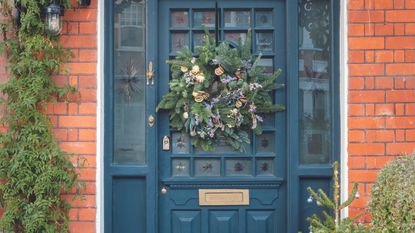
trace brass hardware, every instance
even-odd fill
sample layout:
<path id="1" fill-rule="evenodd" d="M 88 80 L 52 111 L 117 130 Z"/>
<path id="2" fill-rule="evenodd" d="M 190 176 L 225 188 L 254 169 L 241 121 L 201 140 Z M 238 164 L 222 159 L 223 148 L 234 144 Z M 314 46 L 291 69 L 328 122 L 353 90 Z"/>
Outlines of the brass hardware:
<path id="1" fill-rule="evenodd" d="M 163 151 L 169 151 L 170 149 L 170 140 L 168 136 L 164 136 L 162 142 L 162 147 Z"/>
<path id="2" fill-rule="evenodd" d="M 222 206 L 233 205 L 231 206 L 240 205 L 249 205 L 250 202 L 249 197 L 249 189 L 199 189 L 199 206 Z"/>
<path id="3" fill-rule="evenodd" d="M 150 81 L 152 86 L 153 84 L 154 86 L 154 77 L 155 73 L 154 75 L 153 65 L 151 61 L 150 61 L 147 72 L 146 73 L 147 81 L 147 85 L 150 85 Z"/>
<path id="4" fill-rule="evenodd" d="M 164 186 L 161 190 L 162 195 L 163 194 L 166 194 L 167 192 L 167 188 L 165 187 Z"/>
<path id="5" fill-rule="evenodd" d="M 155 122 L 155 119 L 153 115 L 150 115 L 148 118 L 148 123 L 150 127 L 153 127 Z"/>

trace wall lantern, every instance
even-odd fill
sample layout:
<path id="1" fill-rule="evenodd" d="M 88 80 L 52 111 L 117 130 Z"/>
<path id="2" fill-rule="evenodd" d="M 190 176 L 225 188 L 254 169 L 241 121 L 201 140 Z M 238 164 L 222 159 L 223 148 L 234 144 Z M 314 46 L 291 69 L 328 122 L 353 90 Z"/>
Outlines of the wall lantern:
<path id="1" fill-rule="evenodd" d="M 90 6 L 91 0 L 81 0 L 80 6 L 81 5 L 82 7 L 86 7 Z"/>
<path id="2" fill-rule="evenodd" d="M 59 5 L 58 0 L 54 0 L 50 5 L 46 7 L 46 29 L 50 34 L 57 35 L 61 32 L 62 28 L 62 22 L 61 15 L 62 17 L 64 15 L 64 11 L 60 4 Z"/>

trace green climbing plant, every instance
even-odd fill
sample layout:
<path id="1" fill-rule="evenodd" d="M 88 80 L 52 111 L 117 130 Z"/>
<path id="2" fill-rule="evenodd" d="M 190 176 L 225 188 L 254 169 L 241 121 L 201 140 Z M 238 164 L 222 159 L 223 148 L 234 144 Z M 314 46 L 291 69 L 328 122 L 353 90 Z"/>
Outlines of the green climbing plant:
<path id="1" fill-rule="evenodd" d="M 68 85 L 62 87 L 55 83 L 52 76 L 60 72 L 62 65 L 70 58 L 71 53 L 60 44 L 58 36 L 50 35 L 45 30 L 44 16 L 42 10 L 54 0 L 0 0 L 1 13 L 3 20 L 0 25 L 2 36 L 0 51 L 7 59 L 8 80 L 0 86 L 3 97 L 1 122 L 4 129 L 0 136 L 0 202 L 5 211 L 0 220 L 0 232 L 68 232 L 68 211 L 70 207 L 67 201 L 62 198 L 62 194 L 70 192 L 78 183 L 76 170 L 70 161 L 70 155 L 60 149 L 52 133 L 52 126 L 49 118 L 45 112 L 46 104 L 51 101 L 64 99 L 69 92 L 75 92 L 74 88 Z M 66 8 L 70 7 L 69 0 L 63 0 L 62 4 Z M 16 8 L 20 13 L 20 20 L 16 20 Z"/>

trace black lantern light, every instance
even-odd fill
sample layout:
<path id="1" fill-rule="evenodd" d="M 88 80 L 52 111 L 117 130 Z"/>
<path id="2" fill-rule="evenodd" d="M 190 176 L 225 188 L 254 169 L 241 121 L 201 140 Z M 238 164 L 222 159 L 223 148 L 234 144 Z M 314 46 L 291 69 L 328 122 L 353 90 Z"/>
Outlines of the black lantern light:
<path id="1" fill-rule="evenodd" d="M 81 5 L 82 7 L 86 7 L 90 6 L 91 0 L 81 0 L 80 6 Z"/>
<path id="2" fill-rule="evenodd" d="M 60 2 L 59 0 L 54 0 L 46 9 L 46 27 L 48 32 L 52 34 L 57 35 L 61 32 L 62 28 L 62 22 L 61 18 L 64 14 L 63 8 L 61 7 Z"/>

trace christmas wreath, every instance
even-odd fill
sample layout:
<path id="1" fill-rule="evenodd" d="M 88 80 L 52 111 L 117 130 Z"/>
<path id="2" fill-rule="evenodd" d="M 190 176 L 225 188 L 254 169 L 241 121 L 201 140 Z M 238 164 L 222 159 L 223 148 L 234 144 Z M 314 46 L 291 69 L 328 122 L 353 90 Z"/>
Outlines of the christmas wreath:
<path id="1" fill-rule="evenodd" d="M 193 56 L 192 52 L 187 48 L 177 54 L 174 59 L 167 61 L 171 66 L 172 79 L 169 83 L 170 90 L 162 99 L 157 108 L 168 110 L 170 117 L 170 127 L 190 135 L 192 145 L 205 151 L 212 151 L 222 140 L 231 145 L 235 150 L 244 151 L 243 143 L 250 143 L 249 134 L 251 130 L 258 135 L 262 133 L 261 123 L 263 122 L 262 114 L 284 110 L 284 106 L 274 104 L 271 92 L 284 86 L 275 82 L 281 71 L 279 70 L 271 74 L 264 72 L 264 67 L 259 65 L 260 56 L 256 57 L 251 55 L 249 38 L 243 45 L 240 40 L 238 46 L 232 46 L 227 42 L 223 42 L 216 46 L 215 40 L 207 34 L 203 37 L 203 44 L 197 48 L 197 58 Z"/>

